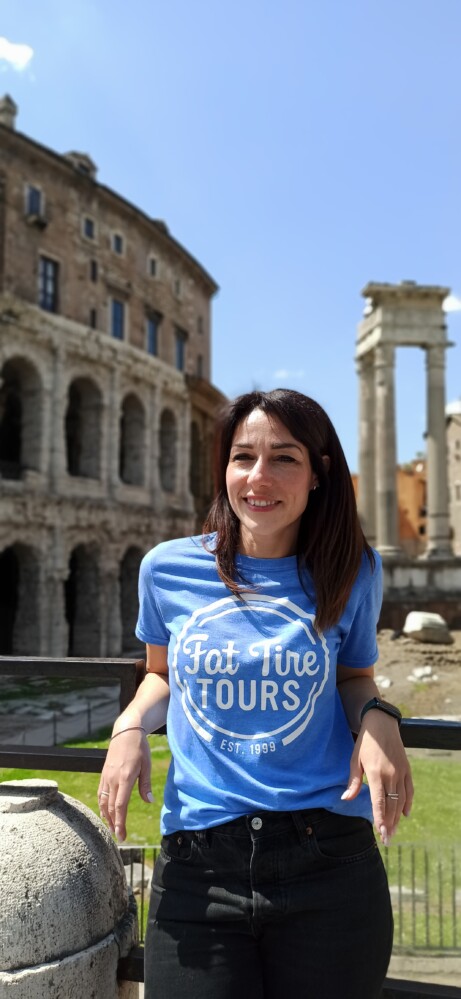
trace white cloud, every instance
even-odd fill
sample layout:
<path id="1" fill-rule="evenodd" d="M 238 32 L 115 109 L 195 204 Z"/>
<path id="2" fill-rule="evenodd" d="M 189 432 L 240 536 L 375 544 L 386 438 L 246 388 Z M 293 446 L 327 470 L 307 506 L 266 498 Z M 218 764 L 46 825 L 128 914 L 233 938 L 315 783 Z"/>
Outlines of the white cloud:
<path id="1" fill-rule="evenodd" d="M 275 371 L 274 372 L 272 377 L 276 379 L 289 380 L 298 380 L 304 378 L 305 374 L 304 370 L 299 370 L 295 371 L 282 368 Z"/>
<path id="2" fill-rule="evenodd" d="M 26 44 L 18 44 L 10 42 L 4 37 L 0 37 L 0 64 L 6 62 L 9 66 L 18 71 L 22 71 L 29 65 L 34 53 L 32 48 Z"/>
<path id="3" fill-rule="evenodd" d="M 451 294 L 445 298 L 443 304 L 443 308 L 445 312 L 453 312 L 461 310 L 461 298 L 455 295 Z"/>

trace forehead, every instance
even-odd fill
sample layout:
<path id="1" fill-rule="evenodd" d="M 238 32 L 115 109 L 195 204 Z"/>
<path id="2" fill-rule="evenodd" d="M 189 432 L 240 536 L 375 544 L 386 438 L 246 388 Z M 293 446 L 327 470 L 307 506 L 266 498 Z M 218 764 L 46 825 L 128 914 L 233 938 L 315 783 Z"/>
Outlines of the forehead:
<path id="1" fill-rule="evenodd" d="M 292 435 L 290 431 L 282 421 L 276 416 L 271 414 L 267 414 L 259 409 L 255 409 L 241 421 L 240 421 L 235 430 L 232 441 L 232 445 L 238 442 L 254 443 L 264 441 L 271 443 L 280 442 L 301 444 Z"/>

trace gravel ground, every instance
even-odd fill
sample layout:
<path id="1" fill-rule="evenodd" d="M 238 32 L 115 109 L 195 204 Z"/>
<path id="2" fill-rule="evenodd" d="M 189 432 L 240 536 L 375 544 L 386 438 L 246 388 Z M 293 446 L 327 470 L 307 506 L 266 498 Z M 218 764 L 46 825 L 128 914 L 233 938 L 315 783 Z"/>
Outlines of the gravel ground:
<path id="1" fill-rule="evenodd" d="M 391 630 L 381 630 L 378 635 L 379 659 L 375 666 L 375 676 L 383 697 L 399 706 L 405 716 L 426 717 L 440 717 L 461 720 L 461 631 L 452 631 L 453 644 L 438 645 L 433 643 L 422 643 L 402 635 L 396 638 Z M 431 675 L 415 677 L 414 671 L 424 667 Z"/>

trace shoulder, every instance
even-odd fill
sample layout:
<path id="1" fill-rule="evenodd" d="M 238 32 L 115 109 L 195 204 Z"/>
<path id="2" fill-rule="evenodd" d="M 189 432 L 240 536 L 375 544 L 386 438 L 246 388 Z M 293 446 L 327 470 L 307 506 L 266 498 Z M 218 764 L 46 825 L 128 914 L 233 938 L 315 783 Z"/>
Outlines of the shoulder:
<path id="1" fill-rule="evenodd" d="M 161 542 L 149 551 L 142 560 L 142 565 L 144 569 L 158 570 L 194 562 L 215 561 L 212 549 L 213 536 L 203 537 L 198 535 Z"/>

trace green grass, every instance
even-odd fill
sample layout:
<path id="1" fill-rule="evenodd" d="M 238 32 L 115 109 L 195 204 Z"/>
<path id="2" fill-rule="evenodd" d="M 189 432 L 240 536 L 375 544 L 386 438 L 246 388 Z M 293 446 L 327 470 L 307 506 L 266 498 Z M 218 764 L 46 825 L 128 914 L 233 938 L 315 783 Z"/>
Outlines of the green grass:
<path id="1" fill-rule="evenodd" d="M 395 924 L 395 947 L 404 950 L 424 948 L 435 949 L 459 946 L 461 934 L 461 915 L 458 915 L 459 930 L 456 925 L 454 891 L 453 885 L 461 884 L 461 848 L 458 844 L 461 825 L 461 761 L 454 756 L 450 758 L 415 758 L 411 760 L 415 787 L 415 800 L 410 819 L 402 818 L 390 849 L 381 849 L 391 884 Z M 129 807 L 127 844 L 152 846 L 160 842 L 159 819 L 163 796 L 163 789 L 170 758 L 166 737 L 151 737 L 152 759 L 152 785 L 155 801 L 153 805 L 144 804 L 134 788 Z M 0 770 L 0 781 L 40 776 L 56 780 L 61 791 L 83 802 L 99 815 L 96 793 L 100 775 L 62 772 L 39 772 L 35 770 L 5 770 Z M 99 733 L 103 738 L 67 743 L 84 748 L 107 748 L 109 732 Z M 140 924 L 145 924 L 147 910 L 139 911 Z M 152 865 L 152 856 L 146 856 L 146 864 Z M 403 890 L 397 891 L 397 885 L 403 886 Z M 455 883 L 452 876 L 456 868 Z"/>
<path id="2" fill-rule="evenodd" d="M 152 764 L 152 790 L 155 800 L 153 805 L 146 804 L 140 797 L 135 786 L 130 801 L 127 825 L 127 843 L 155 845 L 160 841 L 159 822 L 163 796 L 163 789 L 170 758 L 170 754 L 166 738 L 161 736 L 150 737 Z M 62 771 L 48 771 L 9 769 L 0 769 L 0 781 L 43 777 L 57 782 L 60 791 L 81 801 L 99 815 L 97 792 L 100 778 L 100 774 L 66 772 Z M 97 737 L 87 741 L 69 741 L 66 745 L 82 748 L 108 748 L 108 732 L 104 738 Z"/>

